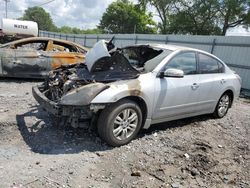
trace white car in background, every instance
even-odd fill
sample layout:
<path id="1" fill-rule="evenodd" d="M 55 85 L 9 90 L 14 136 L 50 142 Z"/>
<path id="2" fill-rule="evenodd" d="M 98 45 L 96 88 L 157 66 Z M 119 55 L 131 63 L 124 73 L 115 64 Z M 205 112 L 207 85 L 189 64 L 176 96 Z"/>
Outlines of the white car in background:
<path id="1" fill-rule="evenodd" d="M 86 63 L 62 68 L 51 72 L 47 81 L 42 85 L 33 88 L 33 94 L 37 101 L 49 112 L 59 117 L 66 124 L 76 127 L 83 125 L 93 125 L 97 124 L 97 129 L 100 137 L 112 146 L 118 146 L 126 144 L 135 138 L 140 129 L 147 129 L 153 124 L 195 116 L 203 114 L 212 114 L 218 118 L 224 117 L 235 99 L 239 96 L 241 85 L 241 78 L 236 74 L 223 62 L 213 55 L 201 50 L 178 46 L 160 44 L 138 45 L 130 46 L 120 49 L 113 46 L 111 42 L 99 41 L 90 51 L 86 56 Z"/>

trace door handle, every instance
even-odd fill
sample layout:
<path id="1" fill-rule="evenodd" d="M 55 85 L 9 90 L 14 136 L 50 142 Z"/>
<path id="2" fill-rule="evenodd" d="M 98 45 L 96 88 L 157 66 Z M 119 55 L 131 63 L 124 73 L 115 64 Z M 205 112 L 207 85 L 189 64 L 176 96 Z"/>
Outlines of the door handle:
<path id="1" fill-rule="evenodd" d="M 190 87 L 194 90 L 196 90 L 199 86 L 200 85 L 196 83 L 192 83 L 194 84 Z"/>
<path id="2" fill-rule="evenodd" d="M 221 79 L 221 84 L 227 83 L 226 82 L 226 80 L 225 79 Z"/>

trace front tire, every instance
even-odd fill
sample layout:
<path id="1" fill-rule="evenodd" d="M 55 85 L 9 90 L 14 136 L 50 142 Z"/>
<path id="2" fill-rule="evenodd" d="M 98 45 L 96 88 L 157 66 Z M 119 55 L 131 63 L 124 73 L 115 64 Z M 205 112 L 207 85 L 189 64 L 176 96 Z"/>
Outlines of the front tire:
<path id="1" fill-rule="evenodd" d="M 227 93 L 224 93 L 220 98 L 218 102 L 215 110 L 213 114 L 215 118 L 223 118 L 227 113 L 230 106 L 230 104 L 232 100 L 230 97 L 231 96 Z"/>
<path id="2" fill-rule="evenodd" d="M 99 136 L 110 145 L 113 146 L 119 146 L 124 145 L 128 143 L 133 139 L 135 138 L 139 131 L 141 127 L 142 121 L 142 113 L 140 108 L 135 102 L 125 99 L 127 100 L 122 100 L 107 107 L 102 111 L 99 117 L 97 127 Z"/>

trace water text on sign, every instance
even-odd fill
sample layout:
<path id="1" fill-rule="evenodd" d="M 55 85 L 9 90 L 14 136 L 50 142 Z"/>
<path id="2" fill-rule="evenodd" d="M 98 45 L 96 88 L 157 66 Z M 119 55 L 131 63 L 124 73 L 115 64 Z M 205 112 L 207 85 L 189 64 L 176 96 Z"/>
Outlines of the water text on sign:
<path id="1" fill-rule="evenodd" d="M 26 25 L 20 25 L 14 24 L 14 27 L 17 28 L 24 29 L 28 29 L 28 26 Z"/>

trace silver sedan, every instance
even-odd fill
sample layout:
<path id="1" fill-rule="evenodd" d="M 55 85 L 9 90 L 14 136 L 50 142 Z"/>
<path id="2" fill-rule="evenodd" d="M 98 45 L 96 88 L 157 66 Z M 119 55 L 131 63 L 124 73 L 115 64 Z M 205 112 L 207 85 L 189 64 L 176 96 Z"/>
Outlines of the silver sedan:
<path id="1" fill-rule="evenodd" d="M 100 137 L 112 146 L 118 146 L 126 144 L 135 138 L 140 129 L 147 129 L 153 124 L 195 116 L 203 114 L 212 114 L 217 118 L 221 118 L 225 116 L 228 110 L 232 105 L 234 100 L 239 96 L 241 85 L 241 78 L 229 68 L 225 63 L 215 56 L 204 51 L 195 49 L 177 46 L 157 44 L 129 46 L 121 49 L 108 49 L 103 41 L 99 41 L 89 52 L 86 56 L 86 61 L 85 66 L 70 68 L 65 72 L 67 82 L 63 83 L 55 82 L 55 78 L 59 80 L 64 71 L 51 73 L 50 84 L 33 88 L 33 93 L 38 102 L 44 106 L 48 111 L 57 115 L 65 117 L 70 125 L 77 127 L 79 122 L 84 119 L 93 122 L 97 122 L 97 129 Z"/>

